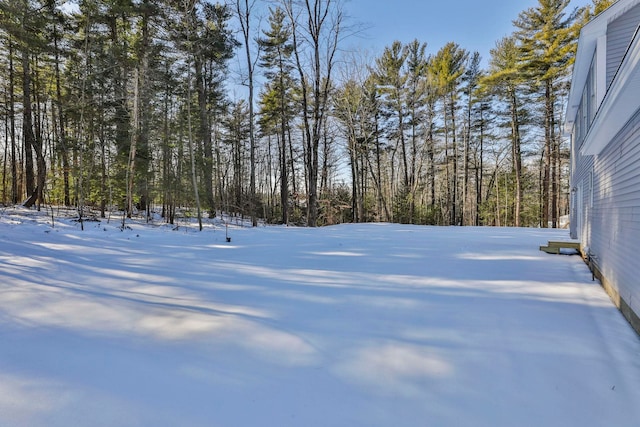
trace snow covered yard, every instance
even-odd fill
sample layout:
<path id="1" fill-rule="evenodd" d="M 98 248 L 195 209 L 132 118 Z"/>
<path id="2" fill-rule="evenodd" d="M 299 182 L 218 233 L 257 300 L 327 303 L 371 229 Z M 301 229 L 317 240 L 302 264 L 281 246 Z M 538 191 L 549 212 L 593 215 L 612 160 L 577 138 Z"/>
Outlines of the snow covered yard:
<path id="1" fill-rule="evenodd" d="M 72 221 L 57 222 L 52 229 L 46 217 L 19 210 L 0 214 L 0 427 L 88 426 L 272 427 L 467 426 L 637 426 L 640 421 L 640 341 L 578 257 L 547 255 L 537 249 L 548 240 L 569 238 L 565 230 L 426 227 L 379 224 L 344 225 L 317 229 L 271 227 L 230 229 L 232 242 L 226 243 L 224 228 L 207 227 L 204 232 L 139 224 L 121 232 L 115 223 L 87 223 L 84 232 Z"/>

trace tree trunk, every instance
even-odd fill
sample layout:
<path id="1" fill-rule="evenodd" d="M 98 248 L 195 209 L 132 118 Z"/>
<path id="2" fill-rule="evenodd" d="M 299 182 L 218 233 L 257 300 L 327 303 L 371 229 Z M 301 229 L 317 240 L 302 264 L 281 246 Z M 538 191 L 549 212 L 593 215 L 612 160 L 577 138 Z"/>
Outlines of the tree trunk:
<path id="1" fill-rule="evenodd" d="M 68 207 L 71 206 L 69 174 L 70 169 L 69 162 L 69 157 L 66 140 L 66 134 L 63 104 L 61 90 L 60 67 L 57 26 L 54 26 L 54 33 L 55 65 L 56 97 L 56 104 L 58 111 L 59 143 L 59 147 L 62 162 L 64 205 Z"/>
<path id="2" fill-rule="evenodd" d="M 521 210 L 523 195 L 522 172 L 521 138 L 520 135 L 520 124 L 518 114 L 518 110 L 519 106 L 516 97 L 515 88 L 509 88 L 511 103 L 511 122 L 512 144 L 512 160 L 516 183 L 514 218 L 514 223 L 515 227 L 521 227 Z"/>
<path id="3" fill-rule="evenodd" d="M 428 151 L 429 173 L 430 200 L 430 207 L 435 211 L 436 203 L 435 180 L 436 171 L 435 170 L 435 144 L 433 132 L 433 117 L 429 121 L 428 142 Z"/>
<path id="4" fill-rule="evenodd" d="M 188 148 L 190 157 L 191 167 L 191 173 L 192 185 L 196 202 L 198 223 L 199 225 L 199 230 L 202 231 L 203 229 L 201 207 L 196 172 L 195 155 L 193 145 L 193 135 L 191 117 L 191 64 L 188 63 L 188 78 L 187 85 L 188 87 L 186 100 L 187 106 Z"/>
<path id="5" fill-rule="evenodd" d="M 451 93 L 450 105 L 451 123 L 452 136 L 453 158 L 452 185 L 451 217 L 451 225 L 458 225 L 458 213 L 457 209 L 458 201 L 458 147 L 456 134 L 455 101 L 453 93 Z"/>
<path id="6" fill-rule="evenodd" d="M 15 116 L 14 70 L 13 61 L 13 45 L 12 40 L 9 36 L 8 42 L 9 48 L 8 56 L 9 62 L 9 113 L 10 127 L 11 149 L 11 171 L 12 175 L 11 194 L 11 199 L 13 204 L 18 204 L 20 197 L 19 192 L 17 164 L 16 141 Z"/>
<path id="7" fill-rule="evenodd" d="M 483 190 L 484 164 L 484 108 L 480 108 L 480 125 L 479 146 L 476 170 L 476 205 L 475 226 L 481 226 L 481 219 L 480 210 L 483 202 L 482 191 Z"/>
<path id="8" fill-rule="evenodd" d="M 36 143 L 32 119 L 31 92 L 31 79 L 29 55 L 25 47 L 22 53 L 23 77 L 23 136 L 25 155 L 25 180 L 27 195 L 32 196 L 36 190 L 34 165 L 33 160 L 33 150 Z M 31 207 L 35 202 L 35 198 L 29 205 L 25 204 L 26 207 Z"/>
<path id="9" fill-rule="evenodd" d="M 549 221 L 550 199 L 551 164 L 552 146 L 552 124 L 553 120 L 552 89 L 552 82 L 548 79 L 545 83 L 545 142 L 543 158 L 543 165 L 542 189 L 541 224 L 542 228 L 548 228 Z"/>
<path id="10" fill-rule="evenodd" d="M 131 219 L 133 210 L 133 196 L 135 177 L 135 162 L 138 138 L 140 133 L 139 124 L 139 73 L 137 67 L 134 72 L 134 85 L 133 108 L 133 128 L 131 134 L 131 141 L 127 166 L 127 213 L 126 217 Z M 123 228 L 124 226 L 124 216 L 123 218 Z"/>
<path id="11" fill-rule="evenodd" d="M 359 201 L 360 183 L 357 157 L 356 150 L 357 140 L 352 129 L 350 129 L 348 138 L 348 151 L 351 174 L 352 190 L 351 204 L 352 214 L 352 222 L 356 223 L 360 221 L 359 214 L 360 211 L 359 206 Z"/>
<path id="12" fill-rule="evenodd" d="M 471 107 L 469 104 L 465 136 L 464 134 L 463 165 L 463 190 L 461 220 L 461 225 L 466 225 L 464 222 L 468 220 L 469 202 L 468 204 L 469 192 L 468 187 L 470 175 L 469 164 L 470 164 L 469 157 L 470 146 L 471 130 Z"/>
<path id="13" fill-rule="evenodd" d="M 289 214 L 288 210 L 289 198 L 288 178 L 287 147 L 287 125 L 286 104 L 283 73 L 280 71 L 280 86 L 281 90 L 280 105 L 280 155 L 281 180 L 280 191 L 280 201 L 282 213 L 282 224 L 289 224 Z"/>
<path id="14" fill-rule="evenodd" d="M 555 134 L 555 123 L 552 122 L 551 125 L 552 156 L 551 173 L 551 178 L 552 182 L 551 189 L 551 214 L 552 228 L 558 228 L 559 200 L 559 192 L 560 184 L 559 180 L 560 164 L 560 146 Z M 553 111 L 552 116 L 555 122 L 555 111 Z M 553 107 L 553 101 L 552 103 L 552 109 Z"/>
<path id="15" fill-rule="evenodd" d="M 206 194 L 205 198 L 208 205 L 209 218 L 215 217 L 215 206 L 213 184 L 213 163 L 212 159 L 213 147 L 211 135 L 211 130 L 207 105 L 207 94 L 204 81 L 204 65 L 198 54 L 194 54 L 195 77 L 196 89 L 198 96 L 198 109 L 200 121 L 199 135 L 202 142 L 204 163 L 203 176 Z"/>
<path id="16" fill-rule="evenodd" d="M 104 138 L 104 126 L 102 126 L 100 131 L 101 135 L 100 137 L 101 141 L 101 159 L 100 163 L 101 177 L 100 183 L 101 189 L 101 193 L 100 214 L 101 218 L 106 218 L 107 197 L 110 192 L 108 190 L 108 184 L 107 155 L 106 144 Z"/>
<path id="17" fill-rule="evenodd" d="M 306 38 L 310 44 L 310 50 L 311 64 L 307 67 L 302 60 L 303 56 L 299 25 L 300 16 L 294 9 L 294 0 L 285 0 L 285 7 L 291 21 L 293 37 L 293 47 L 296 65 L 299 74 L 302 94 L 302 110 L 304 130 L 304 138 L 306 146 L 305 160 L 307 172 L 307 204 L 307 225 L 313 227 L 317 226 L 318 214 L 318 185 L 319 163 L 319 148 L 325 121 L 332 75 L 332 71 L 338 46 L 342 14 L 338 13 L 337 20 L 333 22 L 329 19 L 332 11 L 333 3 L 317 0 L 304 2 L 304 10 L 301 21 L 306 23 Z M 308 81 L 307 69 L 311 68 L 312 82 Z M 327 28 L 332 23 L 333 27 Z"/>
<path id="18" fill-rule="evenodd" d="M 444 142 L 445 154 L 444 158 L 445 164 L 445 176 L 446 198 L 446 207 L 447 211 L 443 212 L 443 216 L 448 216 L 447 221 L 448 225 L 452 225 L 451 200 L 452 200 L 451 181 L 451 172 L 449 144 L 449 118 L 447 102 L 445 96 L 443 108 L 444 107 L 443 117 L 444 123 Z"/>
<path id="19" fill-rule="evenodd" d="M 247 62 L 248 84 L 249 129 L 250 151 L 250 175 L 249 204 L 252 226 L 257 226 L 256 205 L 256 160 L 255 156 L 256 148 L 254 124 L 255 120 L 254 105 L 254 64 L 252 60 L 250 45 L 250 28 L 251 8 L 248 0 L 244 0 L 244 10 L 241 11 L 240 0 L 236 0 L 237 11 L 243 34 L 246 58 Z"/>

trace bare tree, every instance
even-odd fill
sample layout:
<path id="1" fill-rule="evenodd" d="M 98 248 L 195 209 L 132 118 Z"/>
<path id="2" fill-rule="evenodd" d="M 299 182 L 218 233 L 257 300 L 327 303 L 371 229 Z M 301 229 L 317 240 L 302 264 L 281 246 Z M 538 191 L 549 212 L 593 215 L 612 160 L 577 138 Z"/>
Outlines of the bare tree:
<path id="1" fill-rule="evenodd" d="M 281 0 L 291 23 L 293 35 L 294 54 L 300 79 L 302 98 L 302 110 L 305 144 L 305 161 L 308 197 L 307 204 L 307 224 L 313 227 L 317 225 L 318 209 L 319 148 L 326 119 L 333 72 L 344 19 L 341 0 Z"/>
<path id="2" fill-rule="evenodd" d="M 252 55 L 251 46 L 251 17 L 256 1 L 242 0 L 235 0 L 235 9 L 240 24 L 244 42 L 247 65 L 247 79 L 246 83 L 248 88 L 249 130 L 250 152 L 250 184 L 249 207 L 253 227 L 257 226 L 256 205 L 256 150 L 255 131 L 254 92 L 254 73 L 256 65 Z M 256 59 L 261 55 L 257 52 Z"/>

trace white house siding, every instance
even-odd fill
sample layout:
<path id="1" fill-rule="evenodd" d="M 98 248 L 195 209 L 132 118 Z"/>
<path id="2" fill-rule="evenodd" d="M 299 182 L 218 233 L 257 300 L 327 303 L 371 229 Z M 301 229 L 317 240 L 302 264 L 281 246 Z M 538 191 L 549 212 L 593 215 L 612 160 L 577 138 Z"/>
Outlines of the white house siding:
<path id="1" fill-rule="evenodd" d="M 606 83 L 607 87 L 610 85 L 625 54 L 631 40 L 640 20 L 640 5 L 636 5 L 617 19 L 610 23 L 607 29 L 607 73 Z"/>
<path id="2" fill-rule="evenodd" d="M 590 230 L 588 230 L 589 247 L 603 276 L 635 313 L 640 315 L 640 262 L 638 258 L 640 249 L 640 109 L 633 118 L 600 155 L 593 156 L 593 206 L 590 210 Z M 584 204 L 588 210 L 589 199 L 585 196 Z"/>
<path id="3" fill-rule="evenodd" d="M 570 225 L 570 233 L 572 238 L 580 240 L 583 246 L 589 246 L 590 238 L 590 229 L 588 219 L 591 206 L 591 185 L 593 174 L 594 156 L 580 154 L 579 149 L 575 146 L 572 150 L 573 158 L 572 166 L 571 183 L 572 204 L 573 208 L 571 212 Z M 578 144 L 582 141 L 576 141 Z"/>
<path id="4" fill-rule="evenodd" d="M 566 130 L 572 133 L 571 186 L 572 195 L 571 236 L 579 240 L 592 256 L 594 272 L 635 329 L 640 335 L 640 261 L 637 256 L 640 252 L 640 38 L 636 33 L 640 20 L 640 0 L 619 0 L 584 27 L 580 37 L 567 110 Z M 589 98 L 589 85 L 596 85 Z M 592 117 L 595 107 L 598 113 Z"/>
<path id="5" fill-rule="evenodd" d="M 594 90 L 591 86 L 595 79 L 595 63 L 593 58 L 587 78 L 587 89 L 583 93 L 577 113 L 579 118 L 575 120 L 575 126 L 572 138 L 571 186 L 572 206 L 570 221 L 570 233 L 572 238 L 581 240 L 583 246 L 589 246 L 589 227 L 588 217 L 591 205 L 591 187 L 593 172 L 593 156 L 581 154 L 580 149 L 593 120 L 597 108 L 593 94 Z"/>

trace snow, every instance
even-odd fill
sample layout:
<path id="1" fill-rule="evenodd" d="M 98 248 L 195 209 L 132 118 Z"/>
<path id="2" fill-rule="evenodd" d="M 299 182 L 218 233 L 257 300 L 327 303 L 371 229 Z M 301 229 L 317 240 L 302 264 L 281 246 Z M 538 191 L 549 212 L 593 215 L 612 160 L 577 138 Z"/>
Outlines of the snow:
<path id="1" fill-rule="evenodd" d="M 567 230 L 434 227 L 382 224 L 343 225 L 316 229 L 285 227 L 229 227 L 230 242 L 226 242 L 223 225 L 209 223 L 202 233 L 184 223 L 175 231 L 169 226 L 132 222 L 121 232 L 118 221 L 86 222 L 84 232 L 72 219 L 57 220 L 52 229 L 50 216 L 13 208 L 0 214 L 0 426 L 184 426 L 188 427 L 325 426 L 636 426 L 640 421 L 640 341 L 578 256 L 547 255 L 537 249 L 549 240 L 568 239 Z"/>

